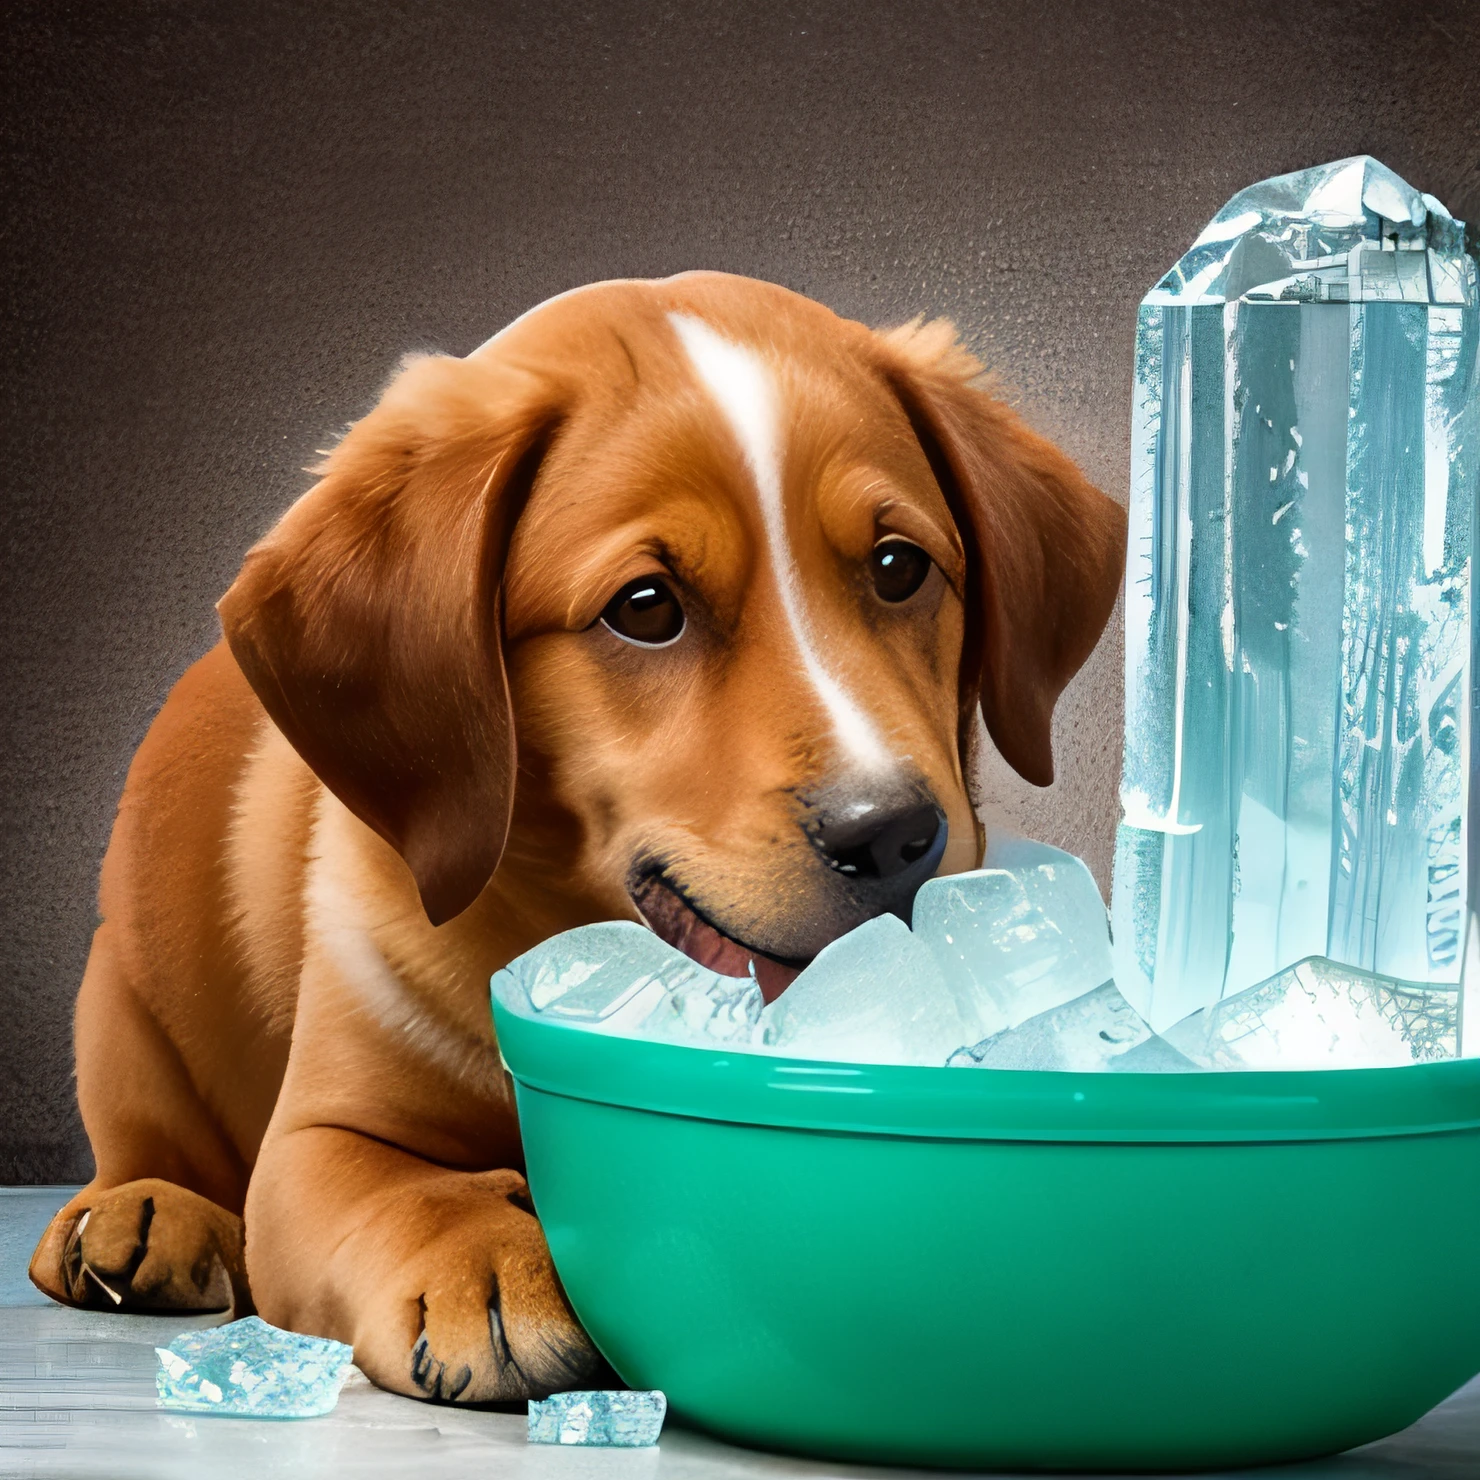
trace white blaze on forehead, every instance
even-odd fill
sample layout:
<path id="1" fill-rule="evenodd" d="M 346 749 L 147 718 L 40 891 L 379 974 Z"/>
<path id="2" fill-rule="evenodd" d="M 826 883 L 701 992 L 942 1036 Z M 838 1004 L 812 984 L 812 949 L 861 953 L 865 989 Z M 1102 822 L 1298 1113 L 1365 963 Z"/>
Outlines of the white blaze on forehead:
<path id="1" fill-rule="evenodd" d="M 892 757 L 872 722 L 818 657 L 801 599 L 798 575 L 789 544 L 783 503 L 777 398 L 774 380 L 767 366 L 754 351 L 726 340 L 697 318 L 673 312 L 669 317 L 699 377 L 727 419 L 755 482 L 771 561 L 776 575 L 783 611 L 797 644 L 807 676 L 824 704 L 840 741 L 856 760 L 873 768 L 891 764 Z"/>

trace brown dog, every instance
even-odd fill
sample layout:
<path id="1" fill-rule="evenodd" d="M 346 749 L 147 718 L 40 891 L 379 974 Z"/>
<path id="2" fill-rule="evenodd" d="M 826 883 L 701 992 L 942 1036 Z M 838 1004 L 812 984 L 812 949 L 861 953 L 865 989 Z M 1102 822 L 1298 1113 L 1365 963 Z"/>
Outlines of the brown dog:
<path id="1" fill-rule="evenodd" d="M 829 939 L 886 909 L 903 912 L 925 876 L 977 866 L 983 838 L 967 790 L 977 702 L 1005 759 L 1034 783 L 1051 780 L 1051 710 L 1108 620 L 1123 569 L 1123 513 L 970 379 L 980 371 L 943 323 L 877 335 L 781 288 L 714 273 L 603 284 L 552 299 L 465 359 L 414 359 L 326 462 L 322 478 L 252 552 L 220 607 L 226 639 L 181 678 L 133 762 L 101 879 L 102 916 L 77 1005 L 78 1093 L 99 1169 L 37 1247 L 31 1278 L 58 1301 L 109 1309 L 256 1309 L 272 1323 L 346 1340 L 375 1382 L 407 1394 L 467 1401 L 523 1397 L 578 1384 L 599 1360 L 566 1306 L 526 1192 L 515 1111 L 490 1030 L 489 974 L 550 934 L 597 919 L 642 918 L 697 958 L 739 975 L 749 960 L 772 998 Z"/>

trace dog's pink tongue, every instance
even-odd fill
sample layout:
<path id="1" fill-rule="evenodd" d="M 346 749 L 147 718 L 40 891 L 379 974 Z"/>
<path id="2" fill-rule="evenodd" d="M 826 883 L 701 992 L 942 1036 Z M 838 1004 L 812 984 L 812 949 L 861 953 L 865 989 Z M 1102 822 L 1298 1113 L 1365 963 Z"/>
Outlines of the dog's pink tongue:
<path id="1" fill-rule="evenodd" d="M 752 952 L 719 932 L 702 920 L 671 891 L 659 886 L 646 891 L 640 900 L 641 911 L 656 934 L 700 965 L 726 976 L 741 977 L 748 975 L 753 960 L 756 981 L 766 1003 L 774 1001 L 798 975 L 801 968 L 788 966 Z"/>
<path id="2" fill-rule="evenodd" d="M 678 938 L 669 942 L 702 966 L 726 976 L 739 977 L 747 975 L 751 955 L 744 947 L 722 935 L 707 924 L 690 914 L 679 930 Z"/>
<path id="3" fill-rule="evenodd" d="M 683 940 L 674 944 L 699 964 L 726 976 L 739 977 L 747 975 L 753 963 L 755 979 L 766 1004 L 775 1001 L 800 973 L 801 968 L 783 964 L 758 954 L 753 954 L 744 947 L 713 930 L 710 926 L 694 918 L 693 928 L 687 931 Z"/>

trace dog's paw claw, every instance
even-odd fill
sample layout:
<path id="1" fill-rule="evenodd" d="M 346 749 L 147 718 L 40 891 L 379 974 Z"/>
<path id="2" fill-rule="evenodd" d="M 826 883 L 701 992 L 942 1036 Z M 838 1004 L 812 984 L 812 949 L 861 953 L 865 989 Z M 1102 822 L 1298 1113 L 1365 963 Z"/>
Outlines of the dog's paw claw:
<path id="1" fill-rule="evenodd" d="M 432 1401 L 457 1402 L 473 1383 L 473 1369 L 467 1364 L 461 1364 L 449 1377 L 446 1363 L 438 1359 L 432 1353 L 424 1331 L 414 1345 L 411 1354 L 411 1375 L 413 1383 Z"/>
<path id="2" fill-rule="evenodd" d="M 491 1289 L 487 1303 L 487 1320 L 490 1346 L 496 1366 L 501 1373 L 512 1370 L 522 1384 L 524 1376 L 510 1350 L 502 1314 L 502 1299 L 497 1275 L 492 1278 Z"/>
<path id="3" fill-rule="evenodd" d="M 433 1363 L 424 1331 L 411 1348 L 411 1381 L 419 1388 L 429 1393 L 433 1390 L 434 1385 L 430 1380 Z"/>

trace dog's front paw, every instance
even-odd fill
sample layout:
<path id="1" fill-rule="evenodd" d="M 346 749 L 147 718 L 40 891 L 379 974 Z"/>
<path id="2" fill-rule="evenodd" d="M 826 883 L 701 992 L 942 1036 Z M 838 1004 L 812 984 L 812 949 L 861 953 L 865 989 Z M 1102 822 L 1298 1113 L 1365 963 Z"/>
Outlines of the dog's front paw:
<path id="1" fill-rule="evenodd" d="M 46 1293 L 67 1304 L 105 1310 L 144 1311 L 217 1311 L 233 1307 L 239 1316 L 252 1310 L 244 1273 L 242 1219 L 192 1191 L 160 1179 L 143 1179 L 101 1191 L 81 1193 L 56 1216 L 33 1256 L 30 1278 Z"/>
<path id="2" fill-rule="evenodd" d="M 523 1178 L 510 1170 L 468 1176 L 468 1191 L 444 1211 L 449 1215 L 439 1229 L 430 1230 L 405 1267 L 400 1289 L 357 1322 L 355 1350 L 357 1364 L 379 1385 L 413 1396 L 460 1403 L 525 1399 L 586 1385 L 605 1365 L 571 1312 L 557 1278 Z M 415 1330 L 408 1349 L 406 1332 Z"/>

